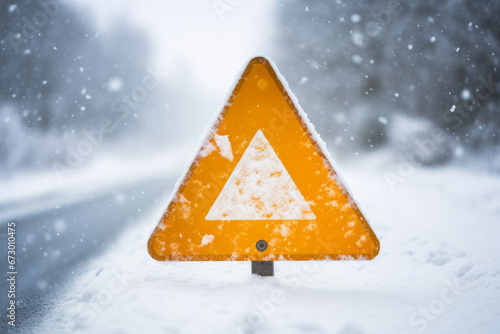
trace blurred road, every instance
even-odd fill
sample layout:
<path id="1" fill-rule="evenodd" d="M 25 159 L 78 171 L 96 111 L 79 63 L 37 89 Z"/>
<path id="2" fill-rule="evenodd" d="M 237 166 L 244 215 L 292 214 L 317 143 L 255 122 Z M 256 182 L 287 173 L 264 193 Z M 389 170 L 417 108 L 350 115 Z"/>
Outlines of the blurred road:
<path id="1" fill-rule="evenodd" d="M 35 325 L 31 319 L 38 319 L 49 311 L 56 297 L 66 289 L 72 281 L 71 276 L 77 277 L 84 263 L 97 254 L 102 254 L 113 247 L 114 239 L 130 226 L 141 219 L 142 215 L 156 206 L 165 205 L 176 178 L 164 178 L 144 181 L 136 184 L 129 184 L 90 196 L 83 197 L 76 202 L 48 207 L 37 212 L 30 212 L 24 216 L 16 215 L 16 255 L 17 267 L 16 302 L 18 306 L 16 324 L 23 327 L 23 331 Z M 7 282 L 3 279 L 0 285 L 1 295 L 7 294 Z M 1 254 L 7 254 L 6 238 L 2 238 L 1 249 L 6 251 Z M 7 221 L 2 221 L 2 237 L 7 230 Z M 3 272 L 7 272 L 7 263 L 1 267 Z M 3 303 L 8 298 L 2 298 L 2 309 L 5 310 Z M 152 223 L 152 230 L 156 224 Z"/>

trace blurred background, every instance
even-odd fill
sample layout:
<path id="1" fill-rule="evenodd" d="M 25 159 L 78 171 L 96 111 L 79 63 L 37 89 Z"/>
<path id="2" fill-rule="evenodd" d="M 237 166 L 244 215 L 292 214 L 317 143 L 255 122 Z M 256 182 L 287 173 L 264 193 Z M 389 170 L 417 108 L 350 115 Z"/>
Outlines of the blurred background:
<path id="1" fill-rule="evenodd" d="M 115 237 L 153 210 L 160 210 L 185 165 L 189 163 L 211 119 L 220 112 L 242 68 L 255 55 L 265 55 L 274 61 L 342 171 L 352 169 L 370 173 L 391 193 L 412 182 L 410 175 L 446 168 L 465 170 L 469 174 L 496 181 L 500 172 L 500 32 L 499 23 L 500 1 L 360 1 L 277 1 L 215 0 L 183 1 L 9 0 L 0 4 L 0 218 L 2 226 L 2 249 L 6 249 L 6 222 L 14 220 L 18 225 L 19 305 L 30 312 L 19 312 L 20 321 L 28 324 L 35 314 L 45 314 L 52 303 L 46 296 L 58 297 L 62 282 L 71 281 L 86 260 L 113 247 Z"/>
<path id="2" fill-rule="evenodd" d="M 333 155 L 348 159 L 384 150 L 403 155 L 408 154 L 417 139 L 430 137 L 433 129 L 442 129 L 447 139 L 435 152 L 417 160 L 428 165 L 481 160 L 485 169 L 499 171 L 499 95 L 491 83 L 499 81 L 497 69 L 499 60 L 498 2 L 420 1 L 391 7 L 391 2 L 323 2 L 312 4 L 305 1 L 259 3 L 203 1 L 194 6 L 175 2 L 93 1 L 47 1 L 40 4 L 30 1 L 4 3 L 2 12 L 0 116 L 1 136 L 1 180 L 6 181 L 21 173 L 63 169 L 61 173 L 68 175 L 74 169 L 84 168 L 102 156 L 121 158 L 161 155 L 158 151 L 197 141 L 211 119 L 220 109 L 240 70 L 248 59 L 257 54 L 264 54 L 274 60 Z M 98 130 L 103 119 L 113 121 L 113 129 L 89 148 L 80 142 Z M 159 74 L 161 82 L 152 81 L 152 90 L 141 87 L 152 68 Z M 77 166 L 73 168 L 67 164 L 68 153 Z"/>

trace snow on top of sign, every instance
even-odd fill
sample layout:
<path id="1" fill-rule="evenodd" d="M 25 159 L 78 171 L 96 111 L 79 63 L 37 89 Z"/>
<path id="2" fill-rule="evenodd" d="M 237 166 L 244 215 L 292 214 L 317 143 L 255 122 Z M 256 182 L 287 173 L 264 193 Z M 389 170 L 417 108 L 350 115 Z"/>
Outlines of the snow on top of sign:
<path id="1" fill-rule="evenodd" d="M 316 219 L 314 214 L 261 130 L 258 130 L 215 202 L 206 216 L 206 220 L 252 220 L 275 219 Z"/>
<path id="2" fill-rule="evenodd" d="M 219 135 L 213 132 L 213 137 L 215 141 L 216 146 L 209 140 L 201 149 L 199 154 L 201 157 L 205 157 L 212 153 L 215 149 L 219 148 L 219 154 L 223 157 L 231 161 L 233 160 L 233 155 L 230 141 L 229 140 L 228 135 Z"/>
<path id="3" fill-rule="evenodd" d="M 217 145 L 219 148 L 221 156 L 231 161 L 234 159 L 230 141 L 229 140 L 229 135 L 219 135 L 215 134 L 215 141 Z"/>
<path id="4" fill-rule="evenodd" d="M 204 246 L 210 243 L 214 240 L 214 236 L 212 235 L 207 234 L 203 236 L 200 247 Z"/>

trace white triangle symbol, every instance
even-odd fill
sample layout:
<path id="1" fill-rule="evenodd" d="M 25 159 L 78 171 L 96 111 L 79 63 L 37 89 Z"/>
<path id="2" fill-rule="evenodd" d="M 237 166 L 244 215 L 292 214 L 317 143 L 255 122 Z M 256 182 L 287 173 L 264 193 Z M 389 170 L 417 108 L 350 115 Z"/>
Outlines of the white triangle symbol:
<path id="1" fill-rule="evenodd" d="M 258 130 L 254 137 L 205 218 L 207 220 L 310 220 L 316 218 L 314 214 L 261 130 Z"/>

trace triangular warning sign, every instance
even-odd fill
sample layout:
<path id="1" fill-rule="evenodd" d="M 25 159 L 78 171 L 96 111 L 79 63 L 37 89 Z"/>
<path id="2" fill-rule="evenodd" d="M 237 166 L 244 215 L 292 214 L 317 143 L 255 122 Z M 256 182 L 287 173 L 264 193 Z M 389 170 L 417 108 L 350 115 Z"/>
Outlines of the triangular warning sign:
<path id="1" fill-rule="evenodd" d="M 298 109 L 267 59 L 259 57 L 251 60 L 237 84 L 228 102 L 216 121 L 191 166 L 186 173 L 149 241 L 148 248 L 150 255 L 157 260 L 247 260 L 256 261 L 328 259 L 373 259 L 379 253 L 379 242 L 334 170 L 312 126 L 303 112 Z M 261 239 L 267 242 L 267 249 L 258 249 L 256 245 Z"/>

